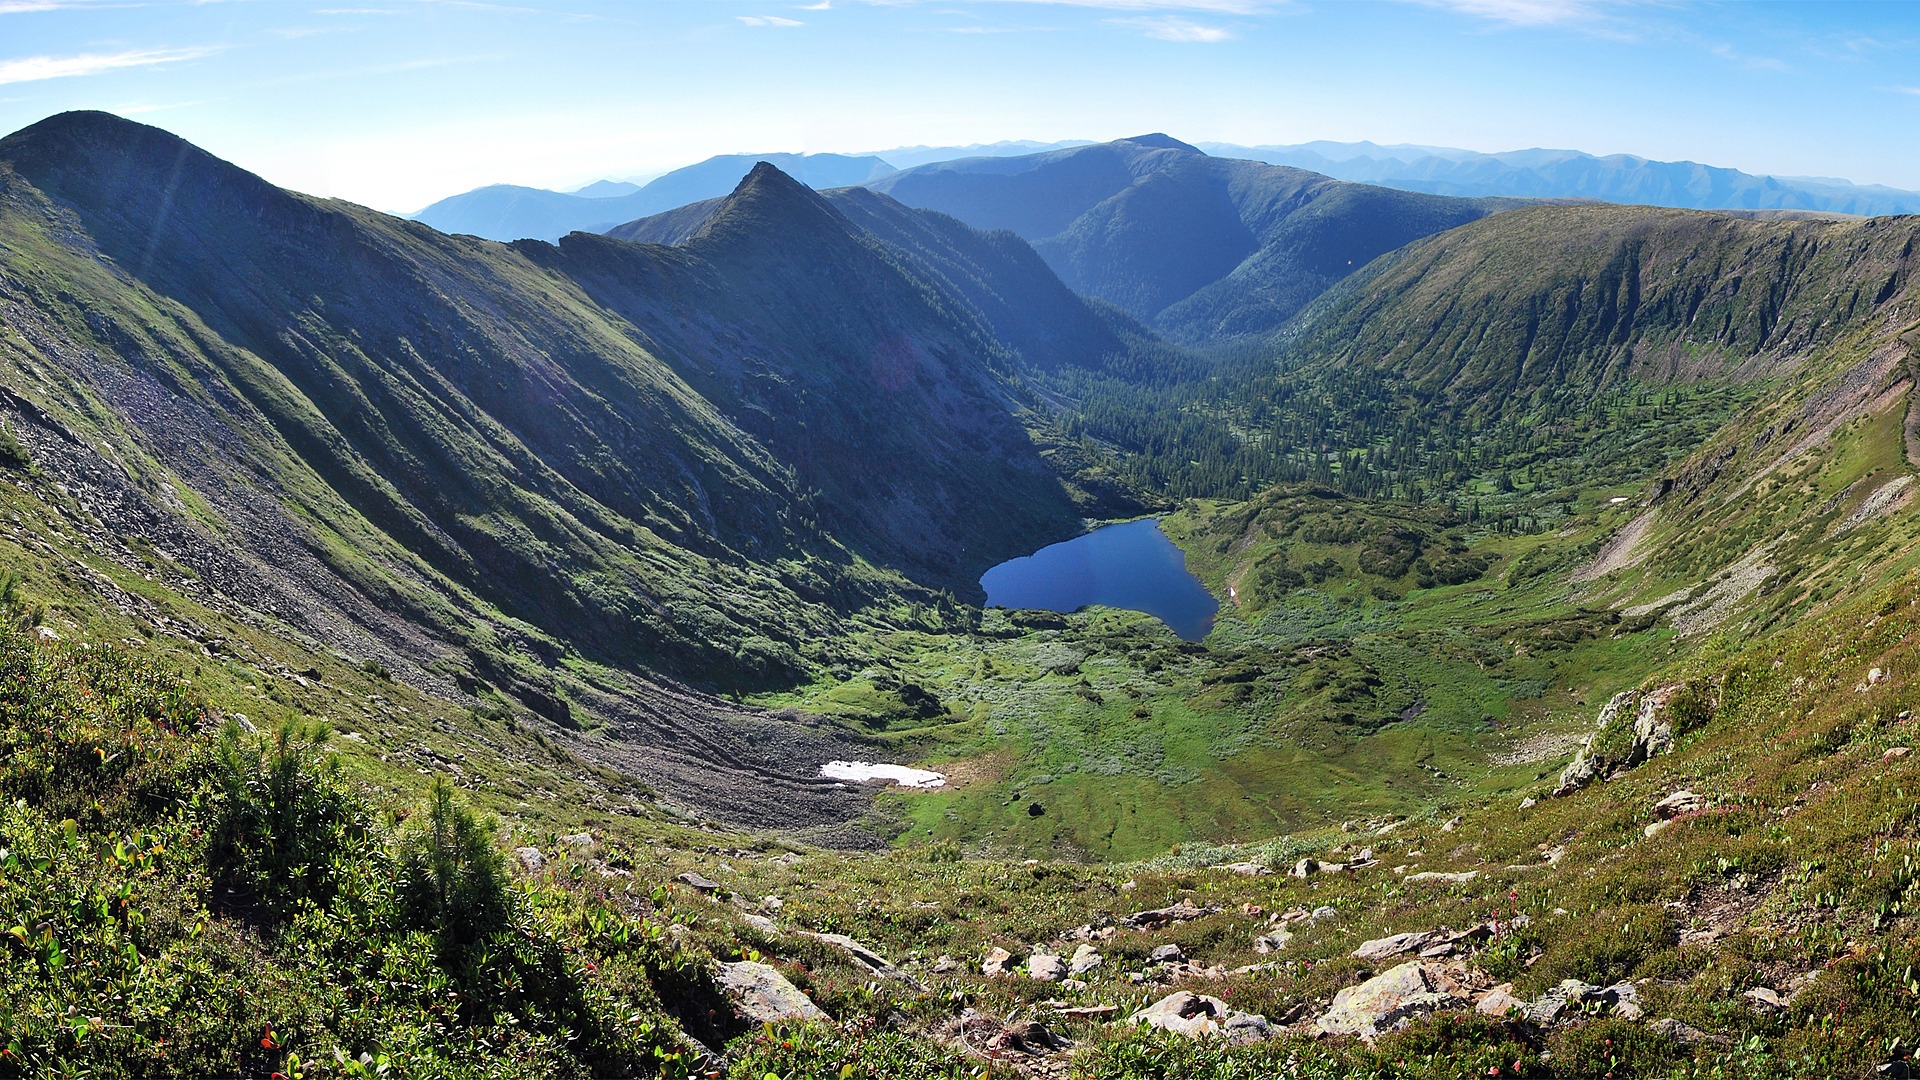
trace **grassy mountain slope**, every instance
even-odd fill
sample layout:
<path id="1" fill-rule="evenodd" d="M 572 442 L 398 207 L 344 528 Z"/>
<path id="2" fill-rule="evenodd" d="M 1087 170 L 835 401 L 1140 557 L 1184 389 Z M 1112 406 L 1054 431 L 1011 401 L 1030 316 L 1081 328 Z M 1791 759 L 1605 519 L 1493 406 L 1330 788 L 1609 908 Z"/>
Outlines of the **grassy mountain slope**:
<path id="1" fill-rule="evenodd" d="M 683 247 L 642 246 L 586 235 L 564 239 L 558 250 L 527 248 L 531 255 L 583 285 L 600 305 L 630 321 L 678 362 L 685 381 L 790 466 L 812 514 L 868 557 L 971 597 L 982 569 L 1028 548 L 1035 537 L 1071 535 L 1080 518 L 1055 472 L 1037 455 L 1004 382 L 1013 360 L 990 331 L 819 197 L 769 166 L 759 166 Z M 684 318 L 688 308 L 706 315 L 700 322 Z"/>
<path id="2" fill-rule="evenodd" d="M 860 735 L 740 709 L 657 675 L 724 689 L 791 679 L 806 667 L 844 662 L 839 622 L 870 607 L 903 626 L 963 617 L 897 567 L 922 567 L 933 581 L 972 584 L 964 570 L 1070 533 L 1080 518 L 999 386 L 1000 345 L 810 195 L 707 241 L 703 258 L 591 239 L 576 265 L 653 273 L 657 296 L 714 305 L 650 309 L 644 331 L 555 269 L 565 253 L 448 237 L 358 208 L 284 193 L 157 130 L 93 114 L 56 117 L 3 142 L 5 381 L 9 439 L 92 515 L 88 547 L 111 559 L 148 544 L 172 561 L 177 579 L 277 629 L 379 664 L 445 701 L 511 702 L 554 724 L 595 727 L 599 760 L 648 775 L 698 805 L 814 821 L 845 819 L 839 795 L 808 810 L 816 760 L 845 755 Z M 799 411 L 752 430 L 787 384 L 718 328 L 757 323 L 771 342 L 809 342 L 812 363 L 858 345 L 860 366 L 814 370 L 813 377 L 857 383 L 810 435 Z M 817 243 L 848 291 L 792 289 L 803 277 L 754 270 L 756 260 Z M 894 500 L 825 505 L 813 482 L 887 482 Z M 887 473 L 861 477 L 862 456 L 882 446 Z M 953 530 L 986 521 L 972 553 Z M 707 362 L 752 375 L 723 386 Z M 821 523 L 826 517 L 860 535 L 841 542 Z"/>
<path id="3" fill-rule="evenodd" d="M 1516 204 L 1420 196 L 1340 182 L 1300 170 L 1213 158 L 1166 136 L 1155 135 L 1017 158 L 944 162 L 896 173 L 869 185 L 911 206 L 940 210 L 981 229 L 1008 228 L 1030 241 L 1066 284 L 1077 292 L 1113 303 L 1175 340 L 1189 344 L 1218 343 L 1273 331 L 1329 285 L 1376 257 L 1412 240 Z"/>

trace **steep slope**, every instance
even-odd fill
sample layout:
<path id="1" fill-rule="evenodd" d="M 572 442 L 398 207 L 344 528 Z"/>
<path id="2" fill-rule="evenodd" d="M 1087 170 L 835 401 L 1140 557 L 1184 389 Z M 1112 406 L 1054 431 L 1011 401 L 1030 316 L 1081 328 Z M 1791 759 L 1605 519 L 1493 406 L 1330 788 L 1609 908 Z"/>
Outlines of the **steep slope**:
<path id="1" fill-rule="evenodd" d="M 861 183 L 895 171 L 878 157 L 829 154 L 771 154 L 767 155 L 720 155 L 657 177 L 635 191 L 609 197 L 507 185 L 491 185 L 441 200 L 409 216 L 450 234 L 470 234 L 501 241 L 529 238 L 552 242 L 571 231 L 604 231 L 619 223 L 667 211 L 684 204 L 724 196 L 757 161 L 766 160 L 802 182 L 819 189 Z"/>
<path id="2" fill-rule="evenodd" d="M 564 238 L 558 249 L 521 245 L 529 256 L 578 282 L 601 305 L 629 320 L 677 362 L 683 379 L 792 467 L 812 513 L 860 552 L 972 598 L 980 570 L 1024 549 L 1036 535 L 1070 535 L 1080 518 L 1057 476 L 1036 454 L 999 373 L 1010 373 L 1011 356 L 970 312 L 950 305 L 942 290 L 901 263 L 819 196 L 762 162 L 681 248 L 639 245 L 583 234 Z M 682 310 L 707 312 L 711 321 L 689 322 Z M 820 318 L 821 305 L 831 302 L 835 316 Z"/>
<path id="3" fill-rule="evenodd" d="M 1362 142 L 1250 147 L 1223 143 L 1202 144 L 1208 153 L 1306 169 L 1345 180 L 1442 195 L 1596 199 L 1610 202 L 1701 209 L 1783 210 L 1856 215 L 1910 214 L 1920 211 L 1920 192 L 1826 178 L 1759 175 L 1687 161 L 1658 161 L 1627 154 L 1598 156 L 1571 150 L 1531 149 L 1490 154 L 1449 148 L 1417 146 L 1383 146 Z"/>
<path id="4" fill-rule="evenodd" d="M 501 246 L 282 191 L 163 132 L 100 114 L 63 114 L 0 141 L 0 294 L 7 426 L 43 475 L 71 494 L 89 546 L 115 559 L 151 543 L 211 602 L 271 629 L 383 665 L 417 688 L 485 709 L 511 701 L 558 724 L 597 728 L 592 756 L 739 821 L 844 819 L 860 802 L 820 787 L 812 769 L 860 737 L 735 707 L 662 676 L 720 689 L 778 682 L 845 659 L 836 626 L 867 604 L 884 600 L 896 620 L 951 620 L 951 604 L 900 573 L 964 587 L 970 568 L 1071 532 L 1079 517 L 996 387 L 1001 347 L 790 180 L 787 208 L 713 231 L 698 257 L 589 238 L 580 265 L 613 248 L 636 253 L 655 319 L 644 332 L 554 268 L 570 260 L 546 245 Z M 847 364 L 832 374 L 865 395 L 810 442 L 807 411 L 787 408 L 755 437 L 750 397 L 783 386 L 753 355 L 731 350 L 757 327 L 809 357 Z M 716 405 L 680 375 L 709 361 L 754 374 Z M 875 486 L 874 502 L 838 508 L 808 484 L 820 479 Z M 822 527 L 828 517 L 851 531 L 845 543 Z M 587 275 L 603 286 L 617 259 Z"/>
<path id="5" fill-rule="evenodd" d="M 1379 262 L 1328 297 L 1286 340 L 1298 370 L 1366 370 L 1428 403 L 1490 416 L 1525 408 L 1545 394 L 1598 391 L 1616 383 L 1727 376 L 1759 378 L 1779 363 L 1803 356 L 1893 297 L 1907 280 L 1916 226 L 1912 218 L 1844 222 L 1759 222 L 1700 212 L 1600 206 L 1541 206 L 1511 212 L 1413 244 Z"/>
<path id="6" fill-rule="evenodd" d="M 1440 198 L 1347 184 L 1304 171 L 1212 157 L 1161 134 L 1016 158 L 975 159 L 934 164 L 893 174 L 867 186 L 915 207 L 939 210 L 980 229 L 1007 228 L 1031 242 L 1070 289 L 1111 302 L 1176 340 L 1188 344 L 1221 342 L 1272 331 L 1334 282 L 1375 257 L 1414 239 L 1470 221 L 1515 203 Z"/>

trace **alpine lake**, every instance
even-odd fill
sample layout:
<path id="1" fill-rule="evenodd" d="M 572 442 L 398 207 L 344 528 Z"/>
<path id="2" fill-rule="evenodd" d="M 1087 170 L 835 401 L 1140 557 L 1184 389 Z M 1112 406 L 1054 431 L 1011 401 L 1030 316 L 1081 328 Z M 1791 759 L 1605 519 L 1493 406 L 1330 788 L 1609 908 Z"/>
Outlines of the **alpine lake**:
<path id="1" fill-rule="evenodd" d="M 1152 518 L 1107 526 L 990 568 L 980 579 L 990 606 L 1072 612 L 1093 605 L 1140 611 L 1159 618 L 1184 641 L 1200 641 L 1211 631 L 1219 602 L 1186 567 L 1184 553 L 1169 540 Z"/>

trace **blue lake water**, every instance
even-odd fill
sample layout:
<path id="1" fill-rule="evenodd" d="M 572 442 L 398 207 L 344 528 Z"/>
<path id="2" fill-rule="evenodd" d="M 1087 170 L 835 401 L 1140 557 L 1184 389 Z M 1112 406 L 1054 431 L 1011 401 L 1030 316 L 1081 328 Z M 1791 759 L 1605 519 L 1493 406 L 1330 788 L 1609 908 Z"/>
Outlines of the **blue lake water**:
<path id="1" fill-rule="evenodd" d="M 1104 527 L 1082 536 L 1044 548 L 1031 556 L 1010 560 L 988 570 L 980 579 L 989 605 L 1071 612 L 1090 604 L 1145 612 L 1161 619 L 1183 640 L 1199 641 L 1210 632 L 1219 603 L 1186 568 L 1184 554 L 1161 532 L 1155 520 L 1142 520 Z"/>

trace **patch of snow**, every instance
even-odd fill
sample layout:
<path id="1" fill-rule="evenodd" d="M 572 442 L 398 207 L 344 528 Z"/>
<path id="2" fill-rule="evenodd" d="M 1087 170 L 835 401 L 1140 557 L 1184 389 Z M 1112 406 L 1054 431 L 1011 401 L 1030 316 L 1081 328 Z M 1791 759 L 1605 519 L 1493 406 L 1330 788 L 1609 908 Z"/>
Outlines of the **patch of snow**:
<path id="1" fill-rule="evenodd" d="M 851 761 L 832 761 L 820 766 L 820 775 L 829 779 L 860 782 L 880 780 L 896 783 L 903 787 L 920 788 L 932 788 L 944 786 L 947 778 L 941 773 L 892 764 Z"/>

